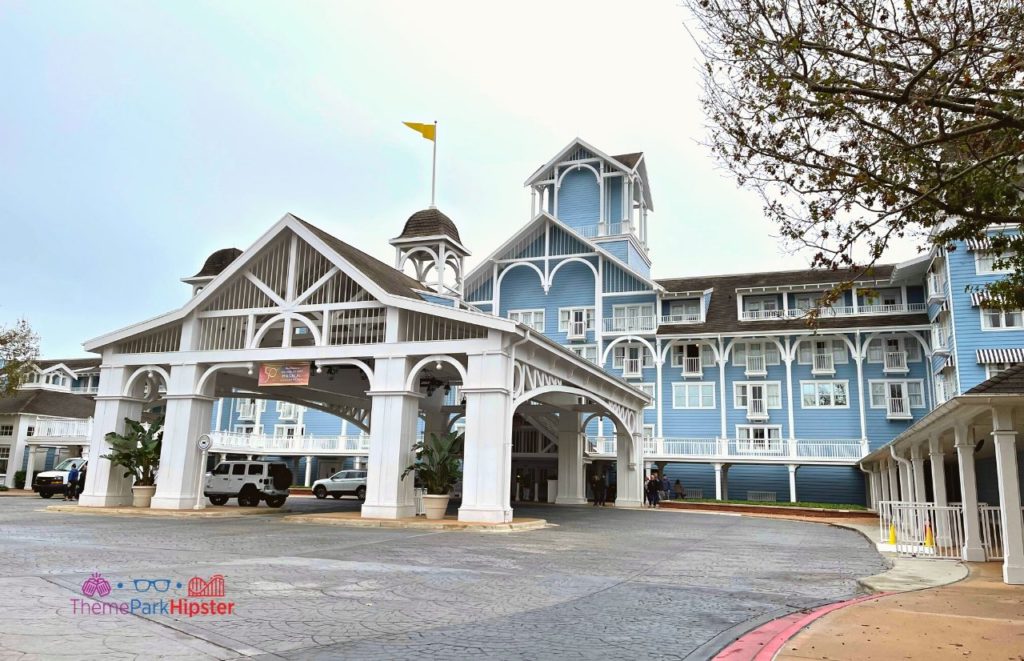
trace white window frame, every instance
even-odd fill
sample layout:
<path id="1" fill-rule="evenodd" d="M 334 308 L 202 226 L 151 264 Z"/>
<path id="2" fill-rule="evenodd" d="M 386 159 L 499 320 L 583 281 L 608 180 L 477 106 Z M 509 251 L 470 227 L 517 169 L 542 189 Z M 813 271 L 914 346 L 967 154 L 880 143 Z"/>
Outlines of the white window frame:
<path id="1" fill-rule="evenodd" d="M 599 360 L 597 352 L 597 344 L 573 344 L 566 347 L 575 353 L 585 360 L 598 364 Z M 584 353 L 589 350 L 593 352 L 593 358 L 588 358 Z"/>
<path id="2" fill-rule="evenodd" d="M 997 258 L 992 250 L 980 250 L 975 252 L 975 269 L 977 275 L 983 275 L 1004 274 L 1011 273 L 1013 269 L 993 269 L 992 264 L 998 259 L 1006 259 L 1015 257 L 1015 251 L 1006 251 Z"/>
<path id="3" fill-rule="evenodd" d="M 843 339 L 836 338 L 826 339 L 814 339 L 812 338 L 802 341 L 797 353 L 797 363 L 801 365 L 809 365 L 813 363 L 813 358 L 817 350 L 816 342 L 827 342 L 831 351 L 834 364 L 849 364 L 849 352 L 846 343 Z"/>
<path id="4" fill-rule="evenodd" d="M 564 333 L 568 333 L 571 321 L 575 312 L 583 311 L 584 315 L 585 327 L 586 331 L 591 331 L 595 329 L 595 306 L 575 306 L 573 307 L 563 307 L 558 309 L 559 315 L 558 331 Z"/>
<path id="5" fill-rule="evenodd" d="M 291 402 L 277 401 L 276 404 L 276 412 L 278 415 L 280 420 L 298 420 L 301 408 L 300 405 Z M 291 415 L 287 416 L 284 414 L 288 412 L 288 407 L 292 407 L 290 409 Z"/>
<path id="6" fill-rule="evenodd" d="M 737 403 L 740 398 L 740 388 L 747 388 L 750 386 L 764 386 L 764 397 L 766 410 L 771 409 L 778 410 L 782 408 L 782 396 L 781 381 L 743 381 L 741 382 L 733 382 L 733 405 L 734 409 L 739 409 L 746 410 L 749 400 L 749 390 L 745 391 L 742 396 L 744 403 L 741 405 Z M 770 387 L 776 388 L 778 395 L 778 401 L 777 405 L 771 406 L 769 392 Z"/>
<path id="7" fill-rule="evenodd" d="M 712 410 L 716 409 L 717 399 L 717 392 L 716 383 L 711 381 L 678 381 L 672 383 L 672 408 L 682 410 Z M 697 394 L 698 406 L 688 406 L 689 399 L 688 394 L 691 389 L 697 390 Z M 710 386 L 711 398 L 711 402 L 708 406 L 704 402 L 704 396 L 703 389 Z M 679 405 L 679 391 L 682 390 L 682 405 Z"/>
<path id="8" fill-rule="evenodd" d="M 257 420 L 265 410 L 266 400 L 258 399 L 252 400 L 245 398 L 238 398 L 236 401 L 235 411 L 237 420 Z M 252 414 L 248 415 L 246 411 L 251 400 L 252 402 Z"/>
<path id="9" fill-rule="evenodd" d="M 689 317 L 695 315 L 700 319 L 702 316 L 702 310 L 703 306 L 702 299 L 698 298 L 688 299 L 670 301 L 668 307 L 668 315 L 670 319 L 675 318 Z M 697 308 L 693 311 L 687 311 L 687 307 L 693 307 Z"/>
<path id="10" fill-rule="evenodd" d="M 545 333 L 545 308 L 534 308 L 532 309 L 522 309 L 508 310 L 507 313 L 509 319 L 525 324 L 540 333 Z M 530 323 L 523 321 L 523 315 L 530 314 Z M 540 326 L 538 329 L 538 321 Z"/>
<path id="11" fill-rule="evenodd" d="M 785 442 L 782 436 L 782 426 L 777 424 L 740 424 L 736 426 L 736 437 L 737 452 L 755 452 L 760 449 L 753 446 L 755 441 L 761 441 L 765 444 L 763 449 L 767 449 L 774 443 L 780 445 Z M 755 430 L 764 430 L 765 434 L 764 439 L 756 439 L 752 437 Z M 746 450 L 741 450 L 739 446 L 741 442 L 745 442 L 751 447 Z M 746 438 L 741 437 L 743 431 L 749 432 Z M 776 434 L 773 438 L 772 434 L 773 430 Z"/>
<path id="12" fill-rule="evenodd" d="M 630 348 L 638 348 L 641 353 L 641 369 L 654 368 L 654 362 L 652 353 L 645 345 L 636 343 L 621 343 L 613 347 L 612 364 L 612 369 L 623 369 L 627 350 Z"/>
<path id="13" fill-rule="evenodd" d="M 984 331 L 999 332 L 1024 330 L 1024 311 L 1018 310 L 1007 311 L 990 309 L 980 308 L 981 322 L 981 329 Z M 1007 326 L 1006 323 L 1007 314 L 1016 314 L 1021 321 L 1021 325 L 1013 326 Z M 990 315 L 998 314 L 1000 319 L 1000 326 L 995 326 L 991 325 Z"/>
<path id="14" fill-rule="evenodd" d="M 644 407 L 644 410 L 652 410 L 657 408 L 657 399 L 656 384 L 652 382 L 646 382 L 642 383 L 632 384 L 635 387 L 645 392 L 651 396 L 652 400 L 651 404 Z"/>
<path id="15" fill-rule="evenodd" d="M 651 317 L 655 317 L 655 303 L 627 303 L 625 304 L 614 304 L 612 307 L 612 317 L 615 319 L 625 319 Z M 637 308 L 638 314 L 632 315 L 624 313 L 630 308 Z"/>
<path id="16" fill-rule="evenodd" d="M 9 470 L 9 463 L 11 455 L 11 446 L 0 446 L 0 475 L 6 475 Z"/>
<path id="17" fill-rule="evenodd" d="M 702 368 L 713 367 L 715 363 L 714 353 L 711 347 L 705 344 L 694 342 L 690 342 L 682 344 L 676 343 L 671 346 L 670 353 L 670 366 L 680 368 L 684 367 L 683 359 L 686 357 L 685 351 L 688 346 L 698 346 L 698 355 L 700 362 Z"/>
<path id="18" fill-rule="evenodd" d="M 850 409 L 850 392 L 848 380 L 801 380 L 799 389 L 800 405 L 802 409 Z M 819 405 L 817 387 L 826 385 L 831 387 L 830 400 L 834 403 L 827 405 Z M 804 401 L 804 390 L 805 386 L 815 386 L 815 403 L 812 405 L 807 405 Z M 835 404 L 835 385 L 841 385 L 845 390 L 845 394 L 846 404 L 842 405 Z"/>
<path id="19" fill-rule="evenodd" d="M 5 437 L 14 437 L 14 432 L 15 426 L 12 424 L 8 424 L 0 424 L 0 436 Z M 5 434 L 4 430 L 8 430 Z"/>
<path id="20" fill-rule="evenodd" d="M 746 357 L 751 354 L 750 345 L 758 345 L 761 347 L 758 353 L 765 357 L 765 366 L 776 366 L 781 364 L 781 353 L 778 347 L 774 342 L 767 340 L 759 341 L 746 341 L 736 342 L 733 351 L 733 366 L 742 367 L 746 367 Z"/>
<path id="21" fill-rule="evenodd" d="M 648 423 L 642 425 L 642 436 L 643 440 L 651 440 L 655 438 L 655 424 Z"/>
<path id="22" fill-rule="evenodd" d="M 263 434 L 263 425 L 261 424 L 237 422 L 233 426 L 233 431 L 236 433 Z M 252 428 L 252 430 L 247 432 L 244 428 Z"/>
<path id="23" fill-rule="evenodd" d="M 870 379 L 868 382 L 868 406 L 872 409 L 887 409 L 884 399 L 888 399 L 888 386 L 892 383 L 899 383 L 904 385 L 903 390 L 907 399 L 911 409 L 921 409 L 926 408 L 926 393 L 923 379 Z M 875 384 L 882 384 L 883 390 L 883 402 L 879 405 L 875 403 L 873 389 Z M 920 403 L 915 404 L 911 401 L 910 384 L 916 385 L 919 389 Z"/>
<path id="24" fill-rule="evenodd" d="M 287 433 L 280 433 L 289 429 L 293 430 L 292 438 L 302 436 L 304 433 L 304 425 L 294 424 L 274 424 L 274 438 L 288 438 Z"/>
<path id="25" fill-rule="evenodd" d="M 1020 363 L 1014 362 L 1003 362 L 1001 363 L 989 363 L 985 365 L 986 379 L 991 378 L 1008 369 L 1020 365 Z"/>

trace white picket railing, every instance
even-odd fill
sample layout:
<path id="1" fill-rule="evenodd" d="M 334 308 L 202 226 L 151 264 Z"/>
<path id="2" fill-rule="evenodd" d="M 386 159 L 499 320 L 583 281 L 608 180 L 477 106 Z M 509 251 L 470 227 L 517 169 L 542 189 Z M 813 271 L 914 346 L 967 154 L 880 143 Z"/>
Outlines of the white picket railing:
<path id="1" fill-rule="evenodd" d="M 702 361 L 700 357 L 687 357 L 683 359 L 683 376 L 701 376 L 703 373 Z"/>
<path id="2" fill-rule="evenodd" d="M 811 440 L 776 439 L 737 439 L 646 437 L 643 442 L 644 456 L 684 459 L 762 459 L 780 461 L 799 459 L 808 462 L 819 460 L 852 464 L 867 454 L 867 445 L 858 439 Z M 599 455 L 616 455 L 616 436 L 587 436 L 587 453 Z"/>
<path id="3" fill-rule="evenodd" d="M 662 324 L 691 324 L 704 322 L 701 313 L 694 313 L 692 314 L 673 314 L 662 316 L 661 321 Z"/>
<path id="4" fill-rule="evenodd" d="M 908 397 L 888 397 L 886 401 L 887 403 L 887 418 L 892 419 L 908 419 L 912 417 Z"/>
<path id="5" fill-rule="evenodd" d="M 834 356 L 832 353 L 824 353 L 822 354 L 814 354 L 813 359 L 812 374 L 817 375 L 835 375 Z"/>
<path id="6" fill-rule="evenodd" d="M 567 336 L 568 339 L 585 339 L 587 330 L 588 330 L 586 321 L 572 321 L 569 325 Z"/>
<path id="7" fill-rule="evenodd" d="M 803 317 L 814 311 L 819 318 L 845 317 L 858 316 L 923 313 L 927 311 L 927 303 L 901 303 L 900 304 L 847 306 L 813 307 L 796 307 L 785 310 L 746 310 L 741 312 L 740 321 L 754 321 L 784 319 L 795 319 Z"/>
<path id="8" fill-rule="evenodd" d="M 367 454 L 369 449 L 369 436 L 322 436 L 312 435 L 278 436 L 250 433 L 219 431 L 210 433 L 212 443 L 211 452 L 222 453 L 260 454 L 265 453 L 300 454 Z"/>
<path id="9" fill-rule="evenodd" d="M 998 506 L 980 505 L 979 514 L 982 542 L 982 546 L 985 551 L 987 560 L 1003 560 L 1003 550 L 1001 516 L 1001 508 Z"/>
<path id="10" fill-rule="evenodd" d="M 878 504 L 880 541 L 884 544 L 894 543 L 896 554 L 907 557 L 925 557 L 939 559 L 961 559 L 965 539 L 962 508 L 956 505 L 940 506 L 933 503 L 916 503 L 896 501 L 882 501 Z"/>
<path id="11" fill-rule="evenodd" d="M 656 331 L 658 318 L 654 316 L 621 316 L 619 317 L 604 318 L 603 323 L 604 331 L 611 333 L 648 332 Z"/>
<path id="12" fill-rule="evenodd" d="M 750 398 L 748 402 L 747 411 L 747 416 L 748 420 L 764 420 L 769 417 L 764 399 L 756 398 Z"/>
<path id="13" fill-rule="evenodd" d="M 894 352 L 885 352 L 883 372 L 887 373 L 896 372 L 908 372 L 907 360 L 907 356 L 906 352 L 900 351 Z"/>
<path id="14" fill-rule="evenodd" d="M 745 376 L 763 375 L 767 375 L 765 356 L 760 354 L 748 354 L 746 358 Z"/>
<path id="15" fill-rule="evenodd" d="M 33 432 L 35 437 L 58 438 L 74 437 L 79 438 L 90 438 L 92 429 L 92 419 L 62 418 L 38 418 Z"/>
<path id="16" fill-rule="evenodd" d="M 632 232 L 634 223 L 629 220 L 621 220 L 623 221 L 605 222 L 572 228 L 578 233 L 585 238 L 593 238 L 605 236 L 615 236 Z"/>
<path id="17" fill-rule="evenodd" d="M 637 358 L 624 358 L 623 376 L 630 377 L 638 377 L 642 375 L 641 369 L 642 363 L 641 359 Z"/>

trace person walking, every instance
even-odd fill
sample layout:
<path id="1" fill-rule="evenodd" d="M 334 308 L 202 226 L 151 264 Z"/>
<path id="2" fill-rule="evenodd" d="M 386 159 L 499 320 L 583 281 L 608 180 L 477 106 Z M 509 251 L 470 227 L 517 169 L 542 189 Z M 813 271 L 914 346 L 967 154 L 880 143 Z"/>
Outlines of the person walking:
<path id="1" fill-rule="evenodd" d="M 643 506 L 645 507 L 649 506 L 650 502 L 648 496 L 649 492 L 649 488 L 650 476 L 645 475 L 644 482 L 642 490 Z"/>
<path id="2" fill-rule="evenodd" d="M 685 499 L 685 492 L 684 488 L 679 479 L 676 479 L 673 485 L 673 494 L 675 499 L 681 500 Z"/>
<path id="3" fill-rule="evenodd" d="M 79 475 L 75 497 L 75 500 L 78 500 L 80 494 L 84 492 L 86 480 L 87 467 L 83 466 L 81 470 L 79 471 Z"/>
<path id="4" fill-rule="evenodd" d="M 660 481 L 656 475 L 651 477 L 647 484 L 647 498 L 650 503 L 652 508 L 658 508 L 659 500 Z"/>
<path id="5" fill-rule="evenodd" d="M 595 506 L 599 506 L 603 507 L 606 505 L 607 493 L 607 483 L 603 473 L 597 476 L 596 478 L 594 490 L 595 496 Z"/>
<path id="6" fill-rule="evenodd" d="M 661 493 L 659 494 L 662 500 L 668 500 L 672 498 L 671 484 L 669 478 L 663 474 L 661 481 Z"/>
<path id="7" fill-rule="evenodd" d="M 79 471 L 76 464 L 72 463 L 67 476 L 67 480 L 65 486 L 65 495 L 64 500 L 66 501 L 75 499 L 76 491 L 78 485 L 79 475 Z"/>

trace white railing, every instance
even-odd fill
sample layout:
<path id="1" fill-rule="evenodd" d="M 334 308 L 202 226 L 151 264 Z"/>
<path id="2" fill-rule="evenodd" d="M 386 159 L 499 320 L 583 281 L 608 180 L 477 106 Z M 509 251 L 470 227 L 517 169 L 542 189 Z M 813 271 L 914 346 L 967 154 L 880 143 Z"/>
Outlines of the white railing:
<path id="1" fill-rule="evenodd" d="M 367 454 L 369 449 L 369 436 L 323 436 L 311 435 L 279 436 L 222 431 L 211 433 L 212 446 L 210 451 L 216 453 L 242 453 L 331 454 L 343 455 L 348 453 Z"/>
<path id="2" fill-rule="evenodd" d="M 633 223 L 629 220 L 622 220 L 624 221 L 606 222 L 573 228 L 577 233 L 586 238 L 593 238 L 605 236 L 615 236 L 623 234 L 627 234 L 633 231 Z"/>
<path id="3" fill-rule="evenodd" d="M 812 374 L 819 375 L 835 375 L 834 356 L 831 352 L 826 354 L 814 354 L 813 359 Z"/>
<path id="4" fill-rule="evenodd" d="M 747 376 L 758 375 L 767 375 L 765 356 L 758 354 L 748 354 L 746 357 L 746 364 L 745 373 Z"/>
<path id="5" fill-rule="evenodd" d="M 79 394 L 94 394 L 98 393 L 98 386 L 72 386 L 70 390 L 72 393 Z"/>
<path id="6" fill-rule="evenodd" d="M 760 399 L 750 398 L 747 407 L 747 418 L 750 420 L 763 420 L 769 417 L 764 399 Z"/>
<path id="7" fill-rule="evenodd" d="M 880 543 L 893 544 L 898 555 L 912 557 L 926 557 L 938 559 L 961 559 L 965 539 L 962 508 L 956 505 L 940 506 L 933 503 L 915 503 L 896 501 L 882 501 L 878 504 Z"/>
<path id="8" fill-rule="evenodd" d="M 587 330 L 588 330 L 586 321 L 570 321 L 567 337 L 569 339 L 585 339 Z"/>
<path id="9" fill-rule="evenodd" d="M 623 376 L 628 377 L 639 377 L 643 373 L 641 372 L 642 362 L 640 358 L 625 358 L 623 366 Z"/>
<path id="10" fill-rule="evenodd" d="M 934 274 L 928 276 L 927 283 L 928 299 L 931 300 L 945 298 L 945 282 Z"/>
<path id="11" fill-rule="evenodd" d="M 829 306 L 813 308 L 798 307 L 785 310 L 775 310 L 743 311 L 740 315 L 740 321 L 751 321 L 801 318 L 814 311 L 821 318 L 844 317 L 868 315 L 875 315 L 921 313 L 927 311 L 927 303 L 900 303 L 902 304 L 847 306 Z"/>
<path id="12" fill-rule="evenodd" d="M 887 418 L 892 419 L 910 419 L 912 415 L 910 408 L 908 397 L 897 398 L 887 397 Z"/>
<path id="13" fill-rule="evenodd" d="M 36 423 L 34 433 L 35 437 L 57 438 L 66 437 L 90 438 L 92 429 L 92 419 L 58 418 L 39 418 Z"/>
<path id="14" fill-rule="evenodd" d="M 1001 508 L 998 506 L 980 505 L 978 509 L 981 529 L 982 545 L 985 551 L 987 560 L 1003 560 L 1003 549 L 1001 515 Z"/>
<path id="15" fill-rule="evenodd" d="M 657 326 L 657 317 L 653 316 L 625 316 L 606 318 L 603 321 L 604 331 L 611 333 L 640 332 L 652 332 L 656 330 Z"/>
<path id="16" fill-rule="evenodd" d="M 791 461 L 797 459 L 811 463 L 816 461 L 852 464 L 867 454 L 867 446 L 857 439 L 807 440 L 779 439 L 736 439 L 649 437 L 643 439 L 643 455 L 647 456 L 683 459 L 722 459 L 726 458 L 751 459 L 763 459 L 777 461 Z M 587 454 L 615 456 L 617 444 L 615 436 L 586 436 Z"/>
<path id="17" fill-rule="evenodd" d="M 701 376 L 703 372 L 702 362 L 700 357 L 685 357 L 683 360 L 683 374 L 689 376 Z"/>
<path id="18" fill-rule="evenodd" d="M 661 324 L 687 324 L 702 323 L 704 320 L 700 313 L 695 313 L 693 314 L 673 314 L 662 316 L 661 319 Z"/>
<path id="19" fill-rule="evenodd" d="M 894 372 L 908 372 L 907 360 L 907 356 L 906 352 L 900 351 L 895 352 L 886 352 L 884 356 L 884 364 L 883 371 L 887 373 Z"/>

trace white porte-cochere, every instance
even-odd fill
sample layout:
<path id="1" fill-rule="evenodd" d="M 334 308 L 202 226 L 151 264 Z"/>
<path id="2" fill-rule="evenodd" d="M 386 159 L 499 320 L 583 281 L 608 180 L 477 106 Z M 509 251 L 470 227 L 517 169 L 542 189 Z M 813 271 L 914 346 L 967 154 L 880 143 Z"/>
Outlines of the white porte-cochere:
<path id="1" fill-rule="evenodd" d="M 475 311 L 462 303 L 451 286 L 437 292 L 289 213 L 213 277 L 194 277 L 195 295 L 180 309 L 86 342 L 85 349 L 102 355 L 101 376 L 90 440 L 90 467 L 80 503 L 84 506 L 121 506 L 131 503 L 131 483 L 102 456 L 110 450 L 105 434 L 124 431 L 124 418 L 140 419 L 144 409 L 162 408 L 165 427 L 154 509 L 190 509 L 200 499 L 205 468 L 195 441 L 210 430 L 214 402 L 220 397 L 288 402 L 337 415 L 364 434 L 358 439 L 328 439 L 367 457 L 367 490 L 362 515 L 376 519 L 414 516 L 413 478 L 401 479 L 418 434 L 447 431 L 455 418 L 463 418 L 465 434 L 464 472 L 460 521 L 507 522 L 513 517 L 510 499 L 513 417 L 524 412 L 544 418 L 558 428 L 559 500 L 578 503 L 584 496 L 582 461 L 585 440 L 580 420 L 595 413 L 613 421 L 617 436 L 618 505 L 641 504 L 642 462 L 641 414 L 649 396 L 520 323 Z M 260 385 L 266 366 L 282 364 L 310 369 L 308 378 L 293 385 Z M 316 451 L 309 439 L 278 449 L 284 454 Z M 214 452 L 231 451 L 232 438 L 220 434 L 215 440 Z M 462 400 L 447 404 L 439 394 L 457 388 Z"/>

